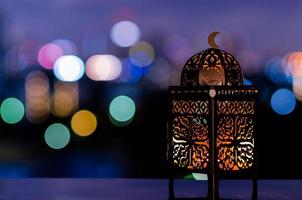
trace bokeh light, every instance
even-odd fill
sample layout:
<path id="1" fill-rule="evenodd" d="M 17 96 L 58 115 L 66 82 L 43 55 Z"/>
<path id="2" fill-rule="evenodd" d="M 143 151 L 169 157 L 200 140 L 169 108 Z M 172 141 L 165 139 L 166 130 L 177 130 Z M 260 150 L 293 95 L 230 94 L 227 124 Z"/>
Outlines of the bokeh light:
<path id="1" fill-rule="evenodd" d="M 131 62 L 135 65 L 139 67 L 145 67 L 149 65 L 153 62 L 155 56 L 155 52 L 153 46 L 147 42 L 143 41 L 142 41 L 135 43 L 129 50 L 129 58 Z"/>
<path id="2" fill-rule="evenodd" d="M 124 59 L 122 62 L 122 69 L 121 73 L 119 77 L 119 81 L 127 83 L 135 83 L 139 81 L 142 77 L 144 73 L 144 70 L 145 68 L 135 66 L 133 63 L 131 63 L 129 59 Z"/>
<path id="3" fill-rule="evenodd" d="M 123 125 L 127 125 L 132 119 L 134 116 L 136 109 L 135 103 L 134 102 L 130 97 L 123 95 L 122 95 L 114 98 L 111 102 L 109 108 L 109 114 L 110 118 L 113 123 L 113 124 L 123 126 Z M 113 122 L 116 121 L 117 123 Z"/>
<path id="4" fill-rule="evenodd" d="M 53 68 L 53 65 L 57 59 L 63 55 L 63 52 L 61 48 L 57 45 L 52 43 L 49 43 L 41 47 L 38 53 L 38 61 L 40 65 L 44 68 L 49 70 Z"/>
<path id="5" fill-rule="evenodd" d="M 86 75 L 91 79 L 97 81 L 109 81 L 114 80 L 119 77 L 121 73 L 122 67 L 120 60 L 115 56 L 111 55 L 94 55 L 87 60 L 86 65 Z"/>
<path id="6" fill-rule="evenodd" d="M 272 95 L 271 100 L 271 106 L 273 110 L 277 113 L 281 115 L 286 115 L 290 113 L 294 110 L 296 103 L 296 101 L 294 95 L 290 90 L 286 89 L 283 88 L 278 90 Z"/>
<path id="7" fill-rule="evenodd" d="M 52 103 L 51 110 L 52 114 L 53 114 L 58 117 L 64 117 L 68 116 L 77 110 L 77 109 L 79 105 L 79 87 L 77 82 L 72 83 L 66 82 L 56 81 L 54 87 L 54 93 L 52 97 Z"/>
<path id="8" fill-rule="evenodd" d="M 1 105 L 1 109 L 0 110 L 3 121 L 9 124 L 14 124 L 19 122 L 24 116 L 24 107 L 23 103 L 19 100 L 15 98 L 11 97 L 4 100 Z"/>
<path id="9" fill-rule="evenodd" d="M 73 116 L 71 120 L 71 125 L 72 129 L 77 135 L 82 136 L 86 136 L 90 135 L 96 130 L 97 124 L 97 119 L 93 113 L 87 110 L 82 110 L 77 112 L 73 115 Z"/>
<path id="10" fill-rule="evenodd" d="M 46 144 L 50 147 L 54 149 L 61 149 L 63 148 L 69 143 L 70 139 L 70 133 L 68 129 L 65 125 L 59 123 L 55 123 L 51 125 L 46 129 L 44 137 Z"/>
<path id="11" fill-rule="evenodd" d="M 264 72 L 267 78 L 273 82 L 277 84 L 290 84 L 292 81 L 292 77 L 285 73 L 282 66 L 283 59 L 281 58 L 272 58 L 268 60 L 265 66 Z"/>
<path id="12" fill-rule="evenodd" d="M 56 40 L 55 40 L 51 43 L 55 44 L 60 47 L 63 53 L 63 55 L 72 55 L 77 54 L 77 48 L 75 44 L 71 41 L 67 39 L 58 39 Z"/>
<path id="13" fill-rule="evenodd" d="M 292 88 L 295 96 L 298 101 L 302 101 L 302 78 L 294 78 L 293 81 Z"/>
<path id="14" fill-rule="evenodd" d="M 54 67 L 54 73 L 57 78 L 62 81 L 72 82 L 75 81 L 79 80 L 83 75 L 85 70 L 85 67 L 83 62 L 79 57 L 71 55 L 65 55 L 67 56 L 62 56 L 55 62 Z"/>
<path id="15" fill-rule="evenodd" d="M 26 112 L 26 116 L 29 121 L 34 123 L 38 123 L 42 122 L 48 117 L 49 111 L 49 80 L 48 78 L 43 72 L 39 71 L 33 71 L 27 75 L 25 82 L 25 96 Z"/>
<path id="16" fill-rule="evenodd" d="M 138 26 L 134 23 L 130 21 L 122 21 L 120 22 L 119 22 L 112 27 L 110 34 L 111 39 L 113 42 L 115 44 L 121 47 L 128 47 L 132 45 L 140 39 L 141 32 Z"/>
<path id="17" fill-rule="evenodd" d="M 295 78 L 299 78 L 302 77 L 302 52 L 290 52 L 284 57 L 282 63 L 282 67 L 285 73 L 286 73 L 291 76 Z"/>
<path id="18" fill-rule="evenodd" d="M 252 85 L 252 82 L 249 80 L 245 78 L 244 77 L 243 83 L 245 86 L 249 86 Z"/>

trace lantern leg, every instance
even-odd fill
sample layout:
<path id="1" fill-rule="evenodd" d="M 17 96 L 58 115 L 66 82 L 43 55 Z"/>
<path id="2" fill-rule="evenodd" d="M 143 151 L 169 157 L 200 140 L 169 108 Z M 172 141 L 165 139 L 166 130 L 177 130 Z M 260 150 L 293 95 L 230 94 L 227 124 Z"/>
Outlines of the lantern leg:
<path id="1" fill-rule="evenodd" d="M 174 200 L 175 199 L 174 186 L 174 178 L 172 172 L 170 172 L 169 175 L 169 200 Z"/>
<path id="2" fill-rule="evenodd" d="M 257 178 L 255 177 L 253 177 L 253 185 L 252 196 L 252 200 L 257 200 L 258 194 L 258 189 Z"/>
<path id="3" fill-rule="evenodd" d="M 175 199 L 174 184 L 174 171 L 172 167 L 169 167 L 169 173 L 168 171 L 169 181 L 169 200 L 173 200 Z"/>
<path id="4" fill-rule="evenodd" d="M 257 200 L 258 198 L 258 180 L 257 165 L 258 162 L 256 161 L 258 160 L 256 156 L 255 166 L 254 167 L 254 171 L 252 175 L 253 186 L 252 191 L 252 200 Z"/>
<path id="5" fill-rule="evenodd" d="M 254 151 L 255 159 L 253 169 L 252 179 L 253 183 L 252 194 L 252 200 L 257 200 L 258 198 L 258 163 L 259 159 L 258 161 L 259 156 L 258 151 L 257 134 L 255 134 L 254 137 L 255 144 L 254 149 L 255 147 Z"/>
<path id="6" fill-rule="evenodd" d="M 208 194 L 207 196 L 209 200 L 218 200 L 219 198 L 219 180 L 216 176 L 216 175 L 211 173 L 209 174 L 208 189 Z"/>

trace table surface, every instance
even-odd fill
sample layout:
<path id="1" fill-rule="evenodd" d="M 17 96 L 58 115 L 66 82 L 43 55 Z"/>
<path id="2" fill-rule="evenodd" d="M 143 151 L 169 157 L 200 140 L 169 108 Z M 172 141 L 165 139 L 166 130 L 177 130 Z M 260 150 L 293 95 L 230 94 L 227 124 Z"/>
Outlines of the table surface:
<path id="1" fill-rule="evenodd" d="M 32 179 L 0 179 L 0 200 L 104 200 L 162 200 L 166 200 L 168 196 L 168 181 L 164 179 L 62 179 L 40 178 Z M 258 185 L 258 199 L 302 199 L 302 180 L 259 180 Z M 252 180 L 221 180 L 220 185 L 220 196 L 224 198 L 239 199 L 250 199 L 252 188 Z M 205 197 L 207 192 L 207 181 L 180 180 L 176 180 L 175 185 L 176 197 Z"/>

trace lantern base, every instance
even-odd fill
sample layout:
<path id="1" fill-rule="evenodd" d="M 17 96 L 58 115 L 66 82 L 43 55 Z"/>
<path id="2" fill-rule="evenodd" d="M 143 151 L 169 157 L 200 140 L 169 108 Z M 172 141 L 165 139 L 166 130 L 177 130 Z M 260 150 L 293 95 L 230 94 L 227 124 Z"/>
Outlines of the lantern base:
<path id="1" fill-rule="evenodd" d="M 213 187 L 209 185 L 208 186 L 208 192 L 207 197 L 187 197 L 189 198 L 183 197 L 175 197 L 174 184 L 174 178 L 172 172 L 169 176 L 169 195 L 168 199 L 171 200 L 194 200 L 198 199 L 203 200 L 203 199 L 210 200 L 230 200 L 227 198 L 220 198 L 219 195 L 219 178 L 215 184 L 218 184 L 213 188 L 217 188 L 214 192 L 212 189 Z M 254 176 L 252 180 L 253 181 L 252 186 L 252 200 L 257 200 L 258 198 L 258 181 L 256 176 Z"/>

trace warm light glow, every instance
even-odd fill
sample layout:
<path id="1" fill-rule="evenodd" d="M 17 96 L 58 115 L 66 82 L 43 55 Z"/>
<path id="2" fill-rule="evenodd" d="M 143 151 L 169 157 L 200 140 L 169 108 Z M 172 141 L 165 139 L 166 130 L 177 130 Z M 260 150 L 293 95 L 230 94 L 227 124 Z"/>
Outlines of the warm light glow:
<path id="1" fill-rule="evenodd" d="M 96 130 L 97 124 L 97 120 L 94 114 L 91 112 L 87 110 L 81 110 L 74 114 L 71 120 L 71 126 L 73 130 L 77 135 L 82 136 L 87 136 L 91 134 Z"/>
<path id="2" fill-rule="evenodd" d="M 1 105 L 1 109 L 0 110 L 3 121 L 9 124 L 14 124 L 19 122 L 24 116 L 24 107 L 23 103 L 19 100 L 11 97 L 4 100 Z"/>
<path id="3" fill-rule="evenodd" d="M 26 112 L 26 116 L 28 120 L 34 123 L 38 123 L 42 122 L 48 117 L 49 111 L 49 82 L 48 78 L 43 72 L 37 71 L 33 71 L 27 75 L 25 82 L 25 92 Z"/>
<path id="4" fill-rule="evenodd" d="M 63 55 L 63 51 L 62 50 L 59 46 L 55 44 L 50 43 L 41 47 L 38 54 L 38 61 L 41 66 L 46 69 L 50 69 L 49 70 L 53 68 L 53 65 L 58 58 Z"/>
<path id="5" fill-rule="evenodd" d="M 292 86 L 294 94 L 297 100 L 302 101 L 302 78 L 294 78 L 293 80 L 293 84 Z"/>
<path id="6" fill-rule="evenodd" d="M 55 123 L 51 125 L 46 129 L 44 137 L 46 144 L 50 147 L 54 149 L 60 149 L 64 148 L 69 142 L 70 140 L 70 133 L 67 127 L 62 124 L 58 123 Z"/>
<path id="7" fill-rule="evenodd" d="M 91 79 L 97 81 L 109 81 L 114 80 L 120 76 L 121 72 L 121 64 L 120 60 L 116 57 L 112 55 L 94 55 L 87 60 L 86 65 L 86 75 Z"/>
<path id="8" fill-rule="evenodd" d="M 128 47 L 132 45 L 140 39 L 140 35 L 141 33 L 139 27 L 134 23 L 130 21 L 123 21 L 119 22 L 112 27 L 110 34 L 111 39 L 113 42 L 115 44 L 121 47 Z"/>
<path id="9" fill-rule="evenodd" d="M 291 76 L 295 78 L 299 78 L 302 77 L 302 52 L 292 52 L 288 54 L 283 58 L 283 63 L 282 61 L 283 66 L 282 66 L 284 71 Z"/>
<path id="10" fill-rule="evenodd" d="M 134 102 L 130 97 L 122 95 L 123 96 L 118 96 L 111 101 L 109 108 L 109 113 L 111 121 L 116 125 L 122 125 L 120 126 L 127 125 L 129 121 L 131 121 L 135 113 L 136 107 Z M 114 120 L 121 123 L 119 124 L 117 124 L 112 121 L 113 120 Z"/>
<path id="11" fill-rule="evenodd" d="M 63 56 L 61 57 L 55 62 L 54 67 L 54 73 L 57 78 L 62 81 L 72 82 L 75 81 L 79 80 L 83 75 L 85 70 L 85 67 L 83 62 L 79 57 L 71 55 L 66 55 L 68 56 Z"/>
<path id="12" fill-rule="evenodd" d="M 56 116 L 60 117 L 64 117 L 68 116 L 78 109 L 79 102 L 79 98 L 78 83 L 71 83 L 56 81 L 54 87 L 54 93 L 52 99 L 52 103 L 51 112 Z"/>
<path id="13" fill-rule="evenodd" d="M 272 95 L 271 100 L 271 106 L 273 110 L 277 113 L 281 115 L 285 115 L 290 113 L 294 110 L 296 103 L 295 97 L 291 91 L 287 89 L 279 89 Z"/>
<path id="14" fill-rule="evenodd" d="M 154 49 L 151 44 L 148 43 L 143 41 L 142 41 L 135 43 L 129 50 L 129 58 L 132 63 L 137 66 L 141 67 L 145 67 L 149 65 L 153 62 L 155 56 L 155 52 Z"/>

